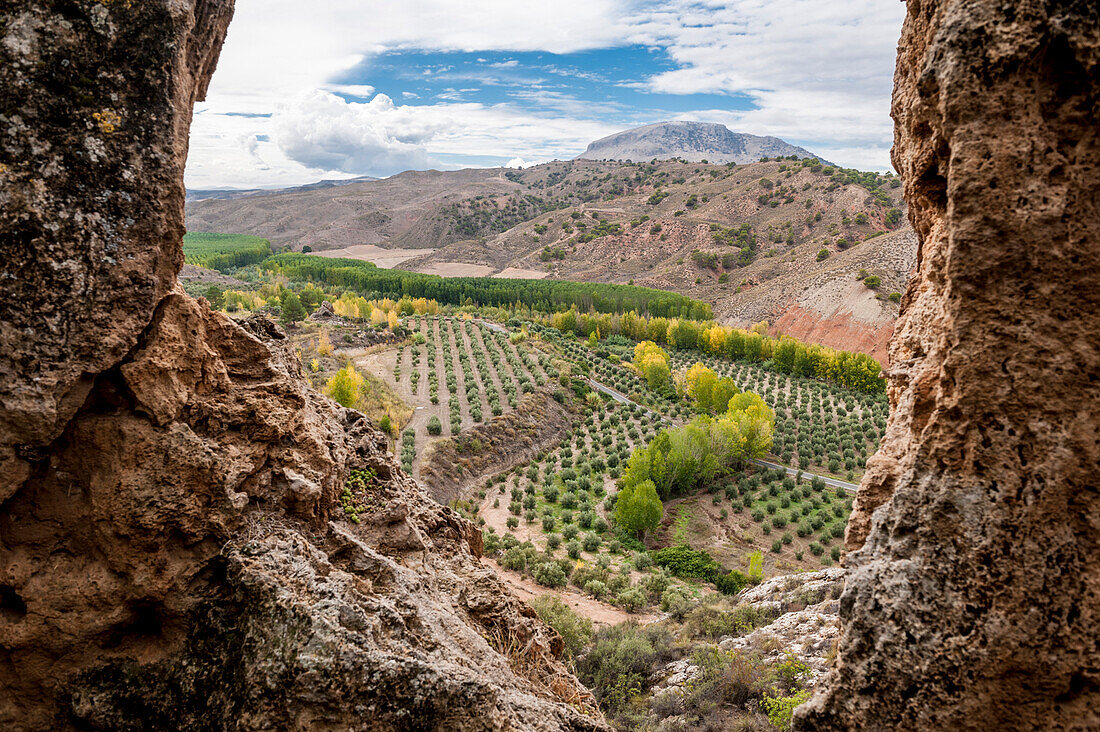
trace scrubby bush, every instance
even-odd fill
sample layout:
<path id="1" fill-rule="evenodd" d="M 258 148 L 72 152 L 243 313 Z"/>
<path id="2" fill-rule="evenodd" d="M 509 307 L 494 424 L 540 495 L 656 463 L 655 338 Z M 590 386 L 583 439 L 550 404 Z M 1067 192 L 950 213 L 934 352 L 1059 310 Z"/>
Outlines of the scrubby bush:
<path id="1" fill-rule="evenodd" d="M 672 634 L 668 629 L 653 625 L 641 627 L 633 623 L 625 623 L 602 629 L 597 632 L 592 649 L 577 660 L 577 673 L 582 683 L 593 691 L 602 707 L 613 714 L 635 697 L 638 690 L 646 688 L 646 682 L 652 668 L 671 659 Z"/>
<path id="2" fill-rule="evenodd" d="M 667 568 L 671 573 L 679 577 L 690 578 L 698 578 L 712 581 L 722 571 L 720 566 L 706 551 L 696 551 L 686 546 L 665 547 L 654 554 L 654 562 L 659 566 Z"/>
<path id="3" fill-rule="evenodd" d="M 670 587 L 662 593 L 660 604 L 661 610 L 668 613 L 675 619 L 683 619 L 690 610 L 692 606 L 691 600 L 681 588 L 675 587 Z"/>
<path id="4" fill-rule="evenodd" d="M 564 640 L 566 658 L 572 659 L 587 647 L 593 635 L 593 627 L 590 620 L 576 613 L 556 595 L 548 594 L 536 598 L 529 603 L 541 620 L 558 632 Z"/>
<path id="5" fill-rule="evenodd" d="M 553 588 L 563 587 L 566 583 L 566 577 L 564 572 L 556 562 L 546 562 L 536 566 L 533 574 L 535 581 L 541 585 Z"/>
<path id="6" fill-rule="evenodd" d="M 621 607 L 629 613 L 635 613 L 642 609 L 646 604 L 646 595 L 639 587 L 630 587 L 621 591 L 616 598 L 616 604 Z"/>
<path id="7" fill-rule="evenodd" d="M 599 580 L 593 579 L 585 583 L 583 588 L 586 593 L 597 599 L 602 599 L 606 597 L 608 593 L 608 589 L 607 584 Z"/>
<path id="8" fill-rule="evenodd" d="M 735 595 L 751 583 L 748 577 L 735 569 L 727 574 L 717 576 L 714 581 L 718 590 L 724 594 L 731 595 Z"/>

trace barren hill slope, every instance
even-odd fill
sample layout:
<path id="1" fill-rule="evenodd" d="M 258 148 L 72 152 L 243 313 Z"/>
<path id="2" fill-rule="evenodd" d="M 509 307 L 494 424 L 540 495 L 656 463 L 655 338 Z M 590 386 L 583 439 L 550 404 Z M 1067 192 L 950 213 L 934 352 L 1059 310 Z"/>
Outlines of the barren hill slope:
<path id="1" fill-rule="evenodd" d="M 519 171 L 498 169 L 410 172 L 388 179 L 317 190 L 297 190 L 236 199 L 188 202 L 188 229 L 258 234 L 291 249 L 333 250 L 359 244 L 425 251 L 421 257 L 380 258 L 376 249 L 364 254 L 384 267 L 400 260 L 403 268 L 443 274 L 490 274 L 638 284 L 677 291 L 712 303 L 721 321 L 741 325 L 767 320 L 784 332 L 835 347 L 867 351 L 882 359 L 898 306 L 887 295 L 901 291 L 915 260 L 915 243 L 905 223 L 895 178 L 843 171 L 821 164 L 783 159 L 738 166 L 682 162 L 632 163 L 585 160 L 557 161 Z M 862 269 L 881 280 L 874 291 L 857 279 Z M 822 262 L 817 259 L 822 248 L 830 254 Z"/>
<path id="2" fill-rule="evenodd" d="M 492 237 L 457 242 L 402 266 L 423 271 L 437 271 L 442 262 L 485 264 L 487 271 L 516 271 L 563 279 L 637 284 L 680 292 L 712 303 L 721 321 L 742 325 L 768 319 L 774 329 L 834 347 L 865 351 L 883 360 L 898 306 L 888 295 L 902 292 L 916 255 L 916 242 L 902 214 L 903 205 L 890 177 L 881 177 L 869 186 L 840 182 L 841 173 L 829 174 L 830 167 L 772 161 L 734 167 L 667 161 L 655 164 L 574 161 L 549 163 L 511 176 L 528 187 L 558 195 L 588 185 L 596 198 L 541 215 Z M 873 290 L 861 281 L 869 275 L 880 278 Z"/>
<path id="3" fill-rule="evenodd" d="M 441 208 L 477 196 L 497 196 L 517 191 L 520 187 L 505 178 L 502 169 L 467 169 L 456 171 L 409 171 L 389 178 L 315 189 L 299 188 L 240 198 L 189 200 L 185 206 L 188 230 L 255 234 L 269 239 L 275 247 L 288 247 L 297 251 L 308 245 L 314 250 L 335 249 L 350 245 L 367 244 L 416 248 L 437 246 L 462 237 L 433 224 L 432 218 Z"/>

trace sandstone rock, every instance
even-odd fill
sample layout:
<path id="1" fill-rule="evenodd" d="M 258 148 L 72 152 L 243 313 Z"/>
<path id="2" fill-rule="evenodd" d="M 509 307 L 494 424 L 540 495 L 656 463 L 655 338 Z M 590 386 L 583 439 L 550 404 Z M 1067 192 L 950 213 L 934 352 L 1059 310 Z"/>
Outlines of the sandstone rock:
<path id="1" fill-rule="evenodd" d="M 311 320 L 319 322 L 324 322 L 336 319 L 337 317 L 331 305 L 328 301 L 322 301 L 316 310 L 309 316 Z"/>
<path id="2" fill-rule="evenodd" d="M 838 599 L 844 586 L 845 570 L 841 568 L 829 568 L 816 572 L 776 577 L 744 592 L 737 598 L 739 602 L 775 612 L 779 615 L 773 622 L 742 636 L 719 639 L 719 647 L 725 651 L 756 651 L 768 663 L 781 663 L 788 655 L 798 658 L 810 669 L 809 686 L 813 686 L 828 671 L 840 634 Z"/>
<path id="3" fill-rule="evenodd" d="M 191 106 L 205 88 L 231 13 L 229 0 L 66 3 L 48 1 L 0 8 L 0 232 L 5 250 L 0 263 L 0 729 L 115 729 L 604 730 L 593 700 L 559 661 L 563 642 L 479 564 L 480 534 L 473 525 L 429 498 L 386 451 L 386 440 L 361 414 L 341 407 L 311 389 L 280 328 L 262 316 L 239 324 L 185 295 L 173 281 L 181 262 L 182 176 Z M 351 518 L 340 499 L 352 470 L 369 477 Z"/>
<path id="4" fill-rule="evenodd" d="M 920 238 L 917 273 L 908 285 L 891 348 L 889 388 L 892 415 L 881 450 L 869 464 L 847 532 L 849 577 L 840 610 L 844 628 L 839 665 L 794 719 L 797 729 L 1100 729 L 1100 526 L 1096 471 L 1100 461 L 1100 340 L 1100 142 L 1095 121 L 1100 110 L 1100 10 L 1093 2 L 980 2 L 976 0 L 909 0 L 894 83 L 895 165 L 903 176 L 911 221 Z"/>
<path id="5" fill-rule="evenodd" d="M 30 470 L 20 455 L 44 448 L 56 438 L 85 399 L 94 376 L 117 363 L 134 346 L 160 300 L 171 290 L 183 258 L 177 242 L 183 232 L 183 172 L 192 104 L 205 93 L 232 11 L 232 1 L 80 4 L 49 1 L 7 4 L 0 11 L 0 183 L 0 237 L 5 251 L 0 261 L 0 412 L 0 499 Z"/>

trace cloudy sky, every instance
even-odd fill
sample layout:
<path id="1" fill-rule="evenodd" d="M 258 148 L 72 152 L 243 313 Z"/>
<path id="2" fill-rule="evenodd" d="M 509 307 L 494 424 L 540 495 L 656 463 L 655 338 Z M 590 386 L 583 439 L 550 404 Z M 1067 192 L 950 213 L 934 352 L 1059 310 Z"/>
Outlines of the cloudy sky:
<path id="1" fill-rule="evenodd" d="M 190 188 L 282 186 L 356 175 L 385 176 L 408 169 L 511 165 L 574 157 L 591 141 L 625 128 L 672 119 L 716 121 L 736 131 L 779 136 L 845 166 L 886 170 L 893 129 L 888 114 L 896 44 L 905 4 L 889 0 L 353 0 L 237 0 L 237 9 L 206 101 L 196 106 L 186 180 Z"/>

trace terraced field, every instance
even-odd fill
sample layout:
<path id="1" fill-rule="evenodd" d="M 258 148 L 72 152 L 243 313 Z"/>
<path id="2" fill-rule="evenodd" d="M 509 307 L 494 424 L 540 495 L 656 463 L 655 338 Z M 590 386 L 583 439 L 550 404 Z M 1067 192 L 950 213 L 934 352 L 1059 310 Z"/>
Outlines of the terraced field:
<path id="1" fill-rule="evenodd" d="M 523 395 L 546 383 L 548 358 L 521 342 L 513 343 L 509 336 L 479 321 L 443 316 L 408 316 L 404 324 L 413 333 L 408 342 L 396 349 L 363 355 L 355 359 L 357 365 L 369 373 L 385 379 L 413 409 L 413 415 L 402 431 L 402 461 L 416 476 L 426 446 L 434 440 L 458 434 L 491 418 L 514 411 Z"/>

